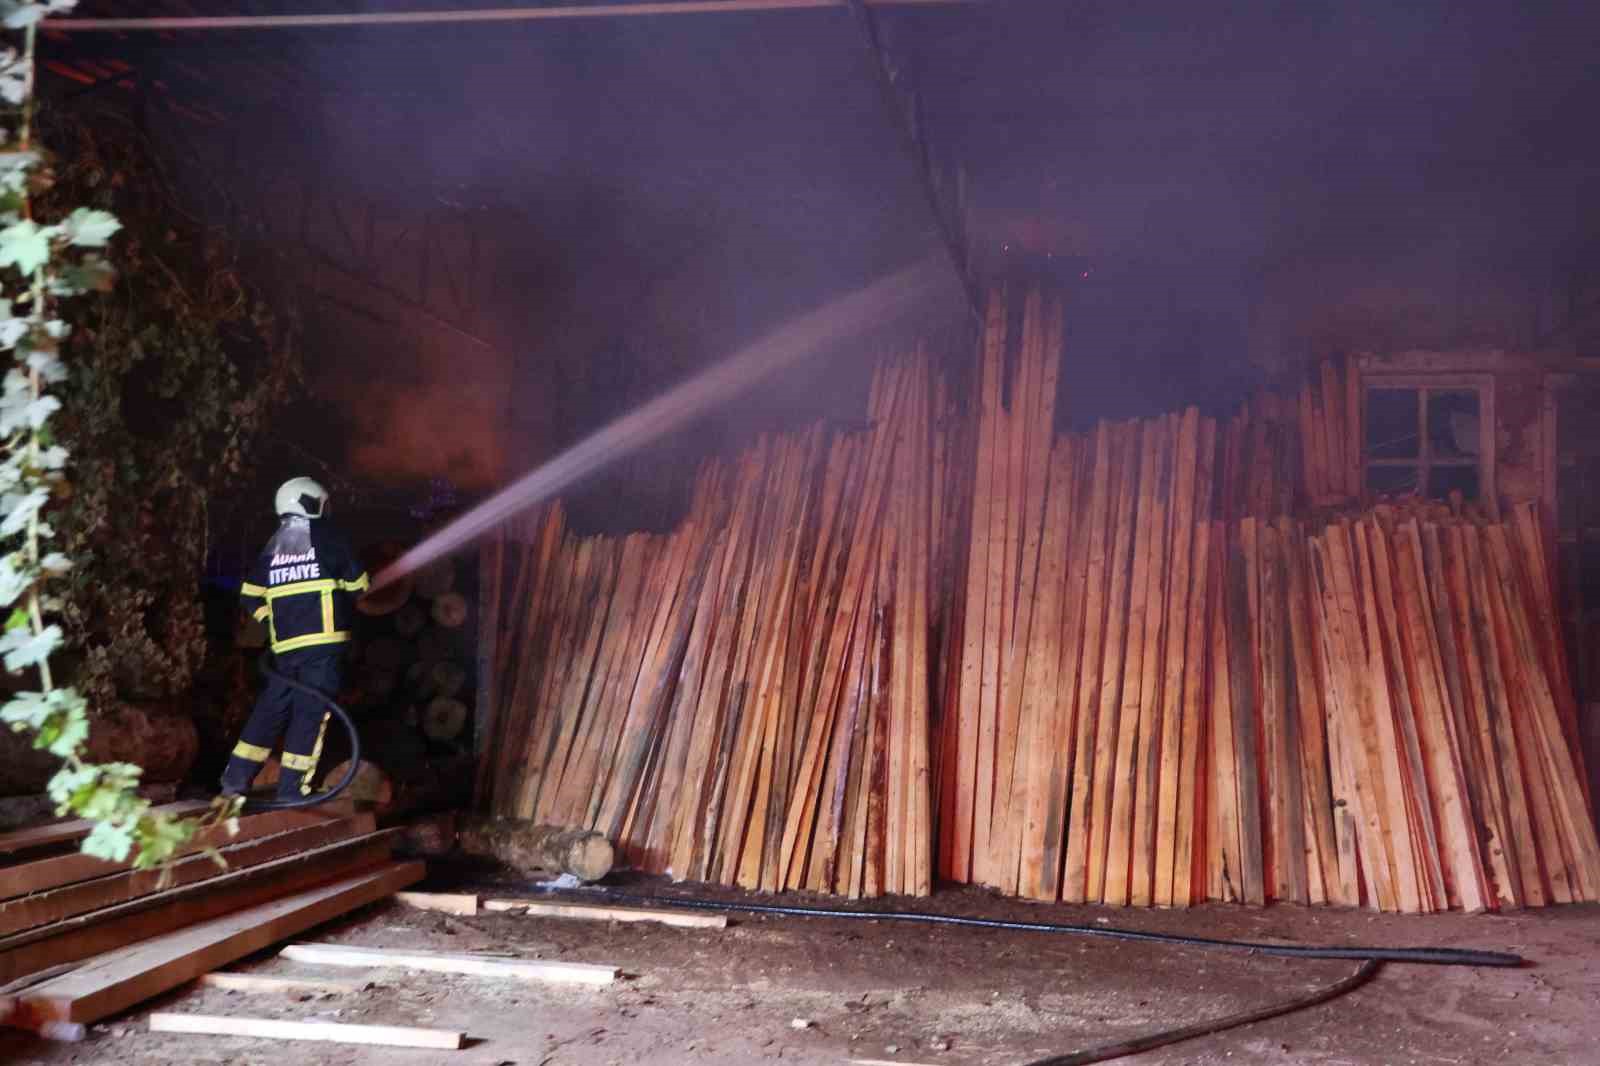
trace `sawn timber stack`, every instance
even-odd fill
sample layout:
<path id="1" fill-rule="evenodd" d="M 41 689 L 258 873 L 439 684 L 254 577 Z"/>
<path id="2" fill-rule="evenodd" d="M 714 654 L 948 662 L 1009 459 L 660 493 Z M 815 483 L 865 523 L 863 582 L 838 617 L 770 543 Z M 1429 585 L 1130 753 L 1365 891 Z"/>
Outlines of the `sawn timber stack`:
<path id="1" fill-rule="evenodd" d="M 386 896 L 422 878 L 420 863 L 397 863 L 390 859 L 391 832 L 377 832 L 371 814 L 319 809 L 250 814 L 239 819 L 236 835 L 219 826 L 196 839 L 166 875 L 90 858 L 73 850 L 89 826 L 72 822 L 0 835 L 0 980 L 13 988 L 5 1002 L 8 1025 L 37 1029 L 49 1022 L 84 1024 L 108 1016 L 246 954 Z M 219 866 L 206 849 L 214 847 L 227 866 Z M 193 805 L 174 805 L 180 813 L 193 813 Z"/>
<path id="2" fill-rule="evenodd" d="M 1061 434 L 1055 407 L 1076 380 L 1060 303 L 1031 291 L 1019 303 L 997 290 L 990 302 L 971 383 L 950 384 L 923 352 L 887 359 L 874 377 L 864 429 L 828 425 L 762 438 L 736 458 L 703 466 L 684 522 L 672 533 L 580 537 L 558 503 L 506 530 L 489 550 L 500 628 L 479 786 L 490 813 L 600 830 L 636 868 L 765 890 L 925 894 L 936 876 L 1045 900 L 1182 907 L 1203 900 L 1359 905 L 1395 911 L 1490 910 L 1600 898 L 1600 867 L 1545 519 L 1534 504 L 1370 498 L 1358 504 L 1359 381 L 1340 364 L 1324 364 L 1288 398 L 1264 391 L 1223 421 L 1192 409 Z"/>

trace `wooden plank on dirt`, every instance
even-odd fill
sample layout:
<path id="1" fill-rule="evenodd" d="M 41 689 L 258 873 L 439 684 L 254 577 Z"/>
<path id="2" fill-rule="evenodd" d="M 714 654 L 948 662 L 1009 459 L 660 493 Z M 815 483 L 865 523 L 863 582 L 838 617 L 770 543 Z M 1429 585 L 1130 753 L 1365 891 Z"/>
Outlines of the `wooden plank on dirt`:
<path id="1" fill-rule="evenodd" d="M 614 966 L 535 960 L 493 958 L 457 953 L 413 951 L 315 943 L 290 944 L 279 952 L 282 958 L 311 965 L 363 968 L 394 968 L 496 978 L 545 981 L 554 983 L 602 986 L 613 983 L 619 971 Z"/>
<path id="2" fill-rule="evenodd" d="M 329 1022 L 304 1022 L 275 1019 L 158 1012 L 149 1017 L 150 1032 L 178 1033 L 403 1047 L 456 1050 L 464 1046 L 464 1032 L 438 1029 Z"/>
<path id="3" fill-rule="evenodd" d="M 370 986 L 370 982 L 307 979 L 232 972 L 212 972 L 200 976 L 196 981 L 200 986 L 247 993 L 272 993 L 292 995 L 343 995 L 359 993 Z"/>
<path id="4" fill-rule="evenodd" d="M 18 997 L 18 1011 L 35 1023 L 55 1021 L 87 1024 L 123 1010 L 275 942 L 380 899 L 424 876 L 424 864 L 413 862 L 392 864 L 138 943 L 100 957 L 67 974 L 31 988 Z"/>
<path id="5" fill-rule="evenodd" d="M 479 910 L 479 900 L 476 895 L 468 894 L 417 892 L 396 892 L 393 898 L 398 902 L 413 908 L 463 916 L 475 916 Z"/>
<path id="6" fill-rule="evenodd" d="M 613 921 L 629 923 L 652 923 L 684 928 L 726 928 L 728 921 L 727 915 L 684 910 L 656 908 L 622 907 L 513 899 L 490 899 L 483 902 L 485 912 L 512 912 L 526 915 L 596 921 Z"/>

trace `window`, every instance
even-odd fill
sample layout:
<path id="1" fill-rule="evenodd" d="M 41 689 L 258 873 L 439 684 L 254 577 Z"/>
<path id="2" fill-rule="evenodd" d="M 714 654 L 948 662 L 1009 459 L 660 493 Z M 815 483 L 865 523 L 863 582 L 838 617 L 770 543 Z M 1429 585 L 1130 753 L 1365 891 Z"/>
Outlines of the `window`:
<path id="1" fill-rule="evenodd" d="M 1471 501 L 1493 495 L 1493 430 L 1492 389 L 1487 379 L 1477 375 L 1445 375 L 1405 378 L 1363 375 L 1364 486 L 1369 495 L 1415 495 L 1447 500 L 1454 491 Z"/>

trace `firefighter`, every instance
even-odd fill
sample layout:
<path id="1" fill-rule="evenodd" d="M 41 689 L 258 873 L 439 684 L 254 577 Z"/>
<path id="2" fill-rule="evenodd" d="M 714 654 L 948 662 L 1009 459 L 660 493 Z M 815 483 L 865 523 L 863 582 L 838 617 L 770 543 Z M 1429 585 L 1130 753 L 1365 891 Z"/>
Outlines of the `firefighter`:
<path id="1" fill-rule="evenodd" d="M 331 697 L 337 693 L 356 598 L 368 588 L 369 579 L 344 536 L 327 520 L 329 493 L 312 478 L 298 477 L 285 482 L 277 491 L 275 502 L 280 524 L 247 575 L 240 594 L 243 608 L 268 626 L 276 671 Z M 281 736 L 283 747 L 277 799 L 294 800 L 310 794 L 311 783 L 321 752 L 328 715 L 323 701 L 270 676 L 229 759 L 221 782 L 224 796 L 245 794 Z"/>

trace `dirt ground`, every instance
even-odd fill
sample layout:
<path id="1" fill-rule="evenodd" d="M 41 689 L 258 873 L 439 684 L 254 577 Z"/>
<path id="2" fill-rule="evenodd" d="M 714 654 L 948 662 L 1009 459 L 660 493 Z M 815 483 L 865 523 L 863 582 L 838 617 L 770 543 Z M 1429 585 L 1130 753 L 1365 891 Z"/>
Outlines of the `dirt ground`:
<path id="1" fill-rule="evenodd" d="M 84 1043 L 51 1045 L 13 1033 L 0 1037 L 0 1061 L 62 1066 L 69 1063 L 384 1066 L 446 1062 L 469 1066 L 635 1066 L 639 1064 L 846 1063 L 855 1060 L 970 1066 L 1011 1066 L 1263 1005 L 1328 984 L 1354 971 L 1354 962 L 1285 960 L 1237 952 L 892 922 L 747 916 L 718 931 L 488 914 L 457 918 L 386 903 L 297 938 L 356 945 L 475 952 L 617 965 L 626 977 L 607 989 L 586 989 L 392 970 L 317 970 L 265 954 L 232 967 L 256 973 L 366 979 L 373 983 L 361 994 L 298 998 L 187 987 L 93 1029 Z M 1207 936 L 1310 943 L 1479 947 L 1523 954 L 1531 964 L 1515 971 L 1388 965 L 1369 984 L 1329 1004 L 1120 1061 L 1146 1066 L 1264 1063 L 1355 1064 L 1600 1063 L 1600 906 L 1563 907 L 1502 917 L 1450 915 L 1412 918 L 1286 906 L 1257 910 L 1212 905 L 1184 912 L 1034 905 L 953 889 L 926 901 L 893 902 L 946 913 L 1105 925 Z M 461 1029 L 471 1038 L 465 1051 L 424 1051 L 147 1032 L 152 1010 Z M 509 884 L 450 885 L 442 881 L 425 887 L 480 891 L 487 897 L 529 894 Z M 629 891 L 688 894 L 688 887 L 644 881 Z M 694 893 L 738 900 L 738 894 L 695 888 Z M 802 907 L 827 901 L 779 897 Z"/>

